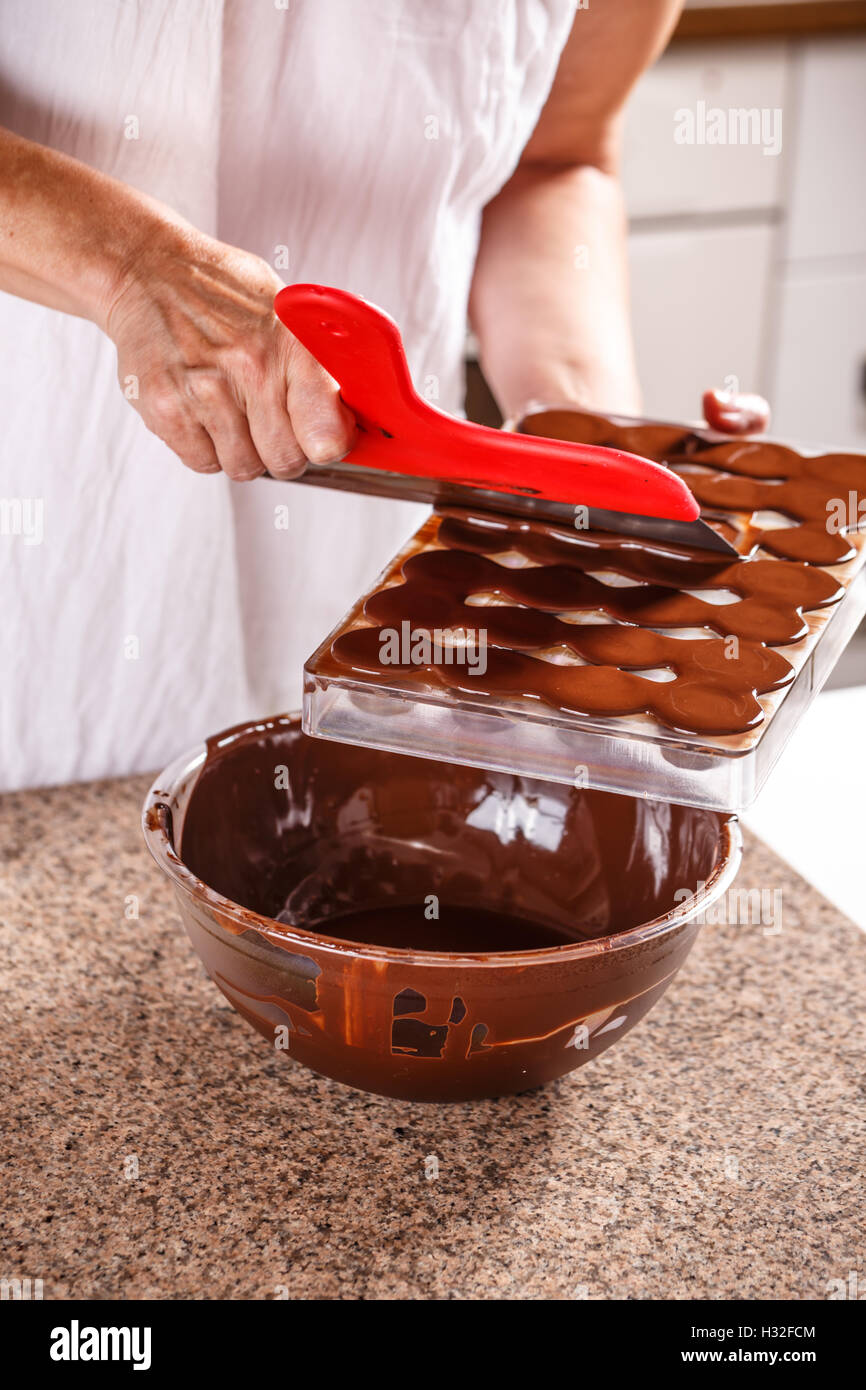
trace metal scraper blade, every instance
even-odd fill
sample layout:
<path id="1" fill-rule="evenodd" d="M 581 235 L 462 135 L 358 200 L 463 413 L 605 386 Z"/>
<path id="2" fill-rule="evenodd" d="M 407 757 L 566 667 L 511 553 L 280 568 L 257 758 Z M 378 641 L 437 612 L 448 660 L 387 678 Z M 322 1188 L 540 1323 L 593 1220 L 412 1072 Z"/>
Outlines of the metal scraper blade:
<path id="1" fill-rule="evenodd" d="M 716 553 L 730 561 L 740 559 L 739 552 L 723 536 L 701 519 L 688 522 L 595 508 L 581 509 L 580 527 L 576 529 L 576 509 L 574 505 L 528 495 L 520 495 L 456 484 L 443 480 L 399 474 L 336 462 L 325 465 L 310 465 L 296 481 L 306 485 L 429 504 L 433 506 L 475 509 L 548 523 L 571 531 L 587 529 L 606 531 L 649 543 L 697 548 Z"/>

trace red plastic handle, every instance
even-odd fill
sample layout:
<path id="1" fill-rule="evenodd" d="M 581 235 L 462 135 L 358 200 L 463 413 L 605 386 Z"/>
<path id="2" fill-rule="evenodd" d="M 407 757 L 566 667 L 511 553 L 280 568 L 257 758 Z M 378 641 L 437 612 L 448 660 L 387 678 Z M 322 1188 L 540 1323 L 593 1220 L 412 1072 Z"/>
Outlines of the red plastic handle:
<path id="1" fill-rule="evenodd" d="M 413 388 L 398 327 L 390 317 L 366 301 L 339 289 L 298 283 L 281 290 L 274 301 L 277 316 L 339 384 L 343 400 L 356 417 L 360 428 L 359 441 L 344 461 L 397 473 L 441 479 L 475 488 L 486 488 L 578 505 L 686 521 L 697 519 L 700 508 L 683 480 L 664 466 L 619 450 L 518 435 L 455 419 L 422 400 Z"/>

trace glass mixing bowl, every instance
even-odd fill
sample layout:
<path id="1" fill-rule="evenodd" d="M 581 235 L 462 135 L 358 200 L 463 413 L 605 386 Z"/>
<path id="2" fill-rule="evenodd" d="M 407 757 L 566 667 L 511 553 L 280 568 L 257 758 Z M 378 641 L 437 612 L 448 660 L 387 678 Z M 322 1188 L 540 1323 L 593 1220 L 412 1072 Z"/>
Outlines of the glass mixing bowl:
<path id="1" fill-rule="evenodd" d="M 174 762 L 155 780 L 142 816 L 147 846 L 174 888 L 184 927 L 212 979 L 238 1012 L 281 1052 L 322 1074 L 360 1089 L 413 1100 L 454 1101 L 524 1091 L 574 1070 L 616 1042 L 654 1005 L 686 958 L 707 908 L 727 890 L 738 868 L 742 844 L 735 816 L 700 808 L 672 805 L 308 738 L 294 715 L 228 729 Z"/>

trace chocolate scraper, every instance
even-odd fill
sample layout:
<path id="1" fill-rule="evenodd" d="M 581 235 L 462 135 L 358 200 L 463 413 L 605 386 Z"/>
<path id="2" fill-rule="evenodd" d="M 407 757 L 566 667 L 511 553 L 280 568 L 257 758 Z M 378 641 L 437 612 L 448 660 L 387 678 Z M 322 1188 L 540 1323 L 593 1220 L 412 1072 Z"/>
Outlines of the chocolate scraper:
<path id="1" fill-rule="evenodd" d="M 389 316 L 369 302 L 339 289 L 298 283 L 281 290 L 275 298 L 275 314 L 339 384 L 342 398 L 357 420 L 358 440 L 342 461 L 309 466 L 297 482 L 334 489 L 525 517 L 572 529 L 590 527 L 657 543 L 693 546 L 739 560 L 738 551 L 701 519 L 699 506 L 684 480 L 665 466 L 616 449 L 509 433 L 451 417 L 421 398 L 413 387 L 398 326 Z"/>

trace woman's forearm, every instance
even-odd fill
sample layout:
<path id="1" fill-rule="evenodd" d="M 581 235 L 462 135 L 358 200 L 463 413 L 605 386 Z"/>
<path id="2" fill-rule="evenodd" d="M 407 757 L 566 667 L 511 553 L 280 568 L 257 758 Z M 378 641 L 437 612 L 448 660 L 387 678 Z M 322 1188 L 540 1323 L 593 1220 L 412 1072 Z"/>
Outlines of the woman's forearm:
<path id="1" fill-rule="evenodd" d="M 478 338 L 484 373 L 506 417 L 520 415 L 531 402 L 571 403 L 593 409 L 638 413 L 641 404 L 629 324 L 625 212 L 617 178 L 592 166 L 521 165 L 500 194 L 485 209 L 470 301 L 471 322 Z"/>
<path id="2" fill-rule="evenodd" d="M 275 317 L 272 300 L 282 284 L 274 269 L 259 257 L 203 234 L 165 205 L 64 155 L 0 130 L 0 289 L 95 322 L 114 341 L 123 392 L 147 425 L 196 472 L 223 471 L 239 482 L 268 472 L 283 479 L 300 475 L 308 460 L 327 462 L 346 454 L 354 437 L 355 420 L 340 399 L 337 385 Z"/>
<path id="3" fill-rule="evenodd" d="M 0 290 L 95 321 L 102 326 L 116 286 L 121 282 L 129 263 L 146 240 L 149 228 L 169 212 L 139 192 L 64 154 L 0 129 Z"/>

